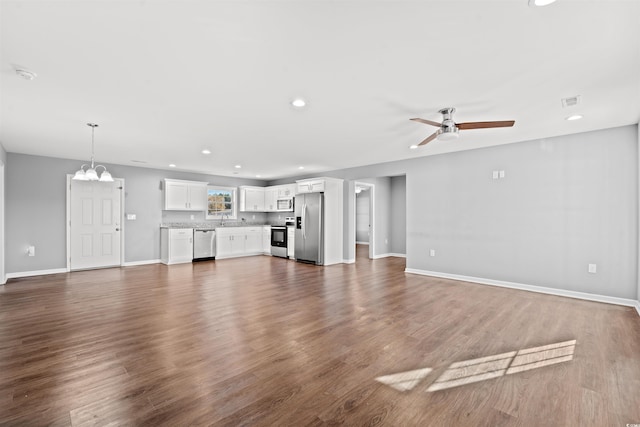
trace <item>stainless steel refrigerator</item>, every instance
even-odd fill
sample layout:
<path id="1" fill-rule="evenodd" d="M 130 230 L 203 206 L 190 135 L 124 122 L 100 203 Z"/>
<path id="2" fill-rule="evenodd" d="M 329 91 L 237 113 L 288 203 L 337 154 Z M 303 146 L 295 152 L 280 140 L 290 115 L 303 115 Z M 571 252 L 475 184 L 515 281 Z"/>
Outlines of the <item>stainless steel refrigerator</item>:
<path id="1" fill-rule="evenodd" d="M 324 261 L 324 193 L 308 193 L 306 194 L 298 194 L 295 198 L 295 214 L 296 218 L 295 233 L 295 257 L 297 261 L 319 265 L 323 265 Z"/>

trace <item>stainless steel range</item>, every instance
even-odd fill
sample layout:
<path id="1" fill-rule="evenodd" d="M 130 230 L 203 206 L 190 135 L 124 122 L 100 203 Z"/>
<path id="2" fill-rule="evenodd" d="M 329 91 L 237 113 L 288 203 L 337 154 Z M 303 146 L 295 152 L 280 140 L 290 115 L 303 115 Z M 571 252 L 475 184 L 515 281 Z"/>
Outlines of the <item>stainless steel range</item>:
<path id="1" fill-rule="evenodd" d="M 287 226 L 271 226 L 271 255 L 286 258 L 288 257 L 287 250 Z"/>
<path id="2" fill-rule="evenodd" d="M 288 227 L 293 227 L 295 224 L 295 217 L 285 217 L 285 225 L 279 226 L 271 225 L 271 252 L 272 256 L 276 256 L 280 257 L 287 258 L 290 251 L 288 249 L 289 244 L 288 233 Z"/>

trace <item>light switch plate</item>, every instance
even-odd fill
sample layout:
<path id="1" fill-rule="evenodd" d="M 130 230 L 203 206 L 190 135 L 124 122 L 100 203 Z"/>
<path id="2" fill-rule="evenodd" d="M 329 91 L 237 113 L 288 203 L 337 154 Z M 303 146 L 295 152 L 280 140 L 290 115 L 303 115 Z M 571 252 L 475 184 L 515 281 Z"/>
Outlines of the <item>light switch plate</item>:
<path id="1" fill-rule="evenodd" d="M 127 219 L 128 220 L 136 220 L 136 214 L 128 214 L 126 215 Z"/>
<path id="2" fill-rule="evenodd" d="M 505 178 L 505 172 L 504 170 L 500 170 L 499 173 L 499 178 Z"/>
<path id="3" fill-rule="evenodd" d="M 430 251 L 430 255 L 431 257 L 435 257 L 436 256 L 436 252 L 435 249 L 431 249 Z"/>
<path id="4" fill-rule="evenodd" d="M 493 179 L 498 179 L 499 177 L 499 171 L 495 170 L 494 170 L 492 174 Z"/>
<path id="5" fill-rule="evenodd" d="M 588 272 L 591 273 L 596 273 L 597 271 L 597 265 L 595 264 L 589 264 L 588 267 Z"/>

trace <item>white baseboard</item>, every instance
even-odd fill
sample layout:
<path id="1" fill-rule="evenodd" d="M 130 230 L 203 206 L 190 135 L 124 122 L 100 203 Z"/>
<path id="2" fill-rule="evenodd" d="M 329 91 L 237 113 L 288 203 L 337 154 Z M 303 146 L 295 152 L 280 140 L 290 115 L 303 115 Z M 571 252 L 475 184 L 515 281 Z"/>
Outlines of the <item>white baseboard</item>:
<path id="1" fill-rule="evenodd" d="M 495 280 L 453 274 L 406 268 L 405 272 L 409 273 L 455 280 L 515 289 L 560 296 L 619 305 L 635 307 L 640 316 L 639 302 L 635 300 L 581 292 L 523 284 L 519 283 Z"/>
<path id="2" fill-rule="evenodd" d="M 343 262 L 345 264 L 350 264 L 355 263 L 355 258 L 351 259 L 343 259 L 342 263 Z"/>
<path id="3" fill-rule="evenodd" d="M 367 246 L 371 243 L 367 242 L 364 242 L 356 241 L 356 244 L 364 245 L 368 245 Z"/>
<path id="4" fill-rule="evenodd" d="M 406 259 L 406 254 L 390 253 L 386 253 L 384 254 L 380 254 L 374 255 L 372 259 L 376 259 L 390 257 L 405 257 Z"/>
<path id="5" fill-rule="evenodd" d="M 30 271 L 10 273 L 6 273 L 6 279 L 18 278 L 34 276 L 37 276 L 53 274 L 66 273 L 68 272 L 66 268 L 61 268 L 57 269 L 52 269 L 44 270 Z"/>
<path id="6" fill-rule="evenodd" d="M 146 265 L 153 264 L 157 264 L 161 262 L 161 260 L 159 259 L 154 259 L 152 260 L 137 261 L 127 262 L 123 262 L 122 265 L 123 267 L 136 266 Z"/>
<path id="7" fill-rule="evenodd" d="M 640 314 L 640 300 L 635 302 L 635 308 L 638 313 L 639 316 Z"/>

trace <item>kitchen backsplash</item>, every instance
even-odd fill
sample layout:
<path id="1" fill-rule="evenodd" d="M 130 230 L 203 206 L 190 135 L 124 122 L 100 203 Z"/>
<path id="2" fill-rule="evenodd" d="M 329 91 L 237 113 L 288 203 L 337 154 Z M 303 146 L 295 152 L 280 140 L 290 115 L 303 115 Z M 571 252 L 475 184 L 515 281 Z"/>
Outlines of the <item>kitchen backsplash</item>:
<path id="1" fill-rule="evenodd" d="M 179 223 L 183 224 L 187 223 L 219 225 L 221 221 L 219 220 L 207 220 L 205 217 L 205 212 L 173 211 L 162 210 L 162 224 L 168 224 Z M 243 224 L 252 225 L 271 224 L 267 218 L 268 213 L 254 212 L 239 212 L 237 218 L 238 219 L 225 219 L 224 222 L 229 225 L 241 225 Z M 284 224 L 284 214 L 282 220 Z"/>

